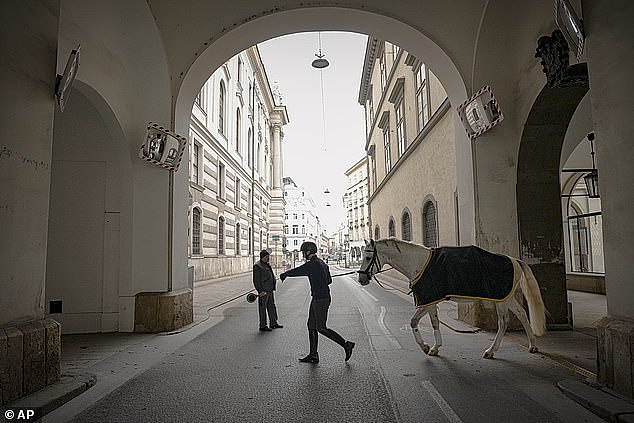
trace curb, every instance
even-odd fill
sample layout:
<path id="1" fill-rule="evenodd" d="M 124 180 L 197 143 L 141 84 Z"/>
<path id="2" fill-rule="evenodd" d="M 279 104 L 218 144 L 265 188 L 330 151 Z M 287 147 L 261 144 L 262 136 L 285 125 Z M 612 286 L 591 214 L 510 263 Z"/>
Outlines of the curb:
<path id="1" fill-rule="evenodd" d="M 615 395 L 605 390 L 601 387 L 597 385 L 596 387 L 576 380 L 564 380 L 557 383 L 557 387 L 566 395 L 598 416 L 610 422 L 627 423 L 634 423 L 634 402 Z"/>
<path id="2" fill-rule="evenodd" d="M 6 408 L 19 409 L 37 409 L 35 418 L 39 419 L 73 399 L 95 385 L 97 378 L 93 375 L 63 375 L 58 383 L 53 384 L 38 391 L 28 396 L 22 398 L 6 406 Z"/>

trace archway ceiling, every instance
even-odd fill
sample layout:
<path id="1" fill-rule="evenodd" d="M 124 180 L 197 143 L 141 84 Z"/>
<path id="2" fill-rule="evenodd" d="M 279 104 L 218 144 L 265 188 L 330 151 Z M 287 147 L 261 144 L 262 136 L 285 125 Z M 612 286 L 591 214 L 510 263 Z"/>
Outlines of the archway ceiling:
<path id="1" fill-rule="evenodd" d="M 272 37 L 294 32 L 314 30 L 344 30 L 365 33 L 386 32 L 386 28 L 372 28 L 357 16 L 347 17 L 344 9 L 352 9 L 384 15 L 402 22 L 418 30 L 439 46 L 451 59 L 462 76 L 469 91 L 480 87 L 470 87 L 471 83 L 481 84 L 474 76 L 478 63 L 477 56 L 484 50 L 484 60 L 488 61 L 497 56 L 500 61 L 514 52 L 495 49 L 495 41 L 504 40 L 504 46 L 508 46 L 521 33 L 532 42 L 544 31 L 543 16 L 552 16 L 552 0 L 541 0 L 528 2 L 517 0 L 462 0 L 434 1 L 401 1 L 388 3 L 383 0 L 314 1 L 310 2 L 260 0 L 256 2 L 225 2 L 202 0 L 185 0 L 177 2 L 170 0 L 147 0 L 163 42 L 170 69 L 173 92 L 177 92 L 182 80 L 193 63 L 209 45 L 243 24 L 283 12 L 309 8 L 313 10 L 322 6 L 340 8 L 340 13 L 334 14 L 330 20 L 321 19 L 285 22 L 284 27 L 262 29 L 258 34 L 268 34 Z M 255 35 L 253 39 L 243 39 L 244 48 L 264 40 Z M 532 50 L 521 52 L 532 59 Z M 534 13 L 522 13 L 528 6 Z M 227 58 L 233 55 L 236 51 L 227 51 Z"/>

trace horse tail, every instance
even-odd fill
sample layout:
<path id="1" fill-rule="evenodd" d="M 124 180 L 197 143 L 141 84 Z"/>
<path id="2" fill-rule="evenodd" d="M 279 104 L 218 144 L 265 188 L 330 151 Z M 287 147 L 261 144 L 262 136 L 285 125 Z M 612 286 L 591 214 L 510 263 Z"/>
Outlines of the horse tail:
<path id="1" fill-rule="evenodd" d="M 544 334 L 546 329 L 546 325 L 545 308 L 538 284 L 538 283 L 533 273 L 528 264 L 518 260 L 522 270 L 522 274 L 519 283 L 520 283 L 520 287 L 528 303 L 530 325 L 535 335 L 540 336 Z"/>

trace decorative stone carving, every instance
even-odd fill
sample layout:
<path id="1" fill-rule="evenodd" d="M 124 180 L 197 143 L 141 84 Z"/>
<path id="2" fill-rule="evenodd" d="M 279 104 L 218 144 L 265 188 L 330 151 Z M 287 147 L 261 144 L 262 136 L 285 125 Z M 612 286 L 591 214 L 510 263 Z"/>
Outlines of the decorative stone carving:
<path id="1" fill-rule="evenodd" d="M 559 81 L 563 79 L 569 64 L 569 47 L 563 35 L 560 30 L 556 29 L 551 36 L 543 36 L 539 38 L 535 56 L 541 59 L 541 64 L 543 67 L 543 71 L 546 75 L 548 86 L 552 88 L 558 85 Z"/>
<path id="2" fill-rule="evenodd" d="M 569 47 L 561 31 L 557 29 L 552 32 L 551 36 L 543 36 L 539 38 L 535 56 L 541 59 L 541 64 L 547 79 L 547 86 L 551 88 L 560 87 L 565 87 L 580 86 L 588 83 L 587 67 L 569 67 Z"/>

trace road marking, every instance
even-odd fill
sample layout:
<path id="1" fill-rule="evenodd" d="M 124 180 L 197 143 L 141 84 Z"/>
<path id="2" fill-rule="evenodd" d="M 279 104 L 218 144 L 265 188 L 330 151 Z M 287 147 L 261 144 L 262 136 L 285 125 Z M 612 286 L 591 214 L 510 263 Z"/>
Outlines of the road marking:
<path id="1" fill-rule="evenodd" d="M 455 412 L 444 399 L 429 380 L 424 380 L 421 385 L 428 391 L 432 398 L 436 403 L 439 407 L 448 420 L 452 423 L 462 423 L 462 421 L 459 417 Z"/>
<path id="2" fill-rule="evenodd" d="M 374 300 L 372 301 L 378 302 L 379 300 L 371 294 L 365 289 L 360 290 L 363 292 L 371 298 Z"/>
<path id="3" fill-rule="evenodd" d="M 386 326 L 384 322 L 384 318 L 386 314 L 386 308 L 383 306 L 381 306 L 381 310 L 378 319 L 378 323 L 386 338 L 387 339 L 396 347 L 400 349 L 400 345 L 396 339 L 391 333 Z"/>

